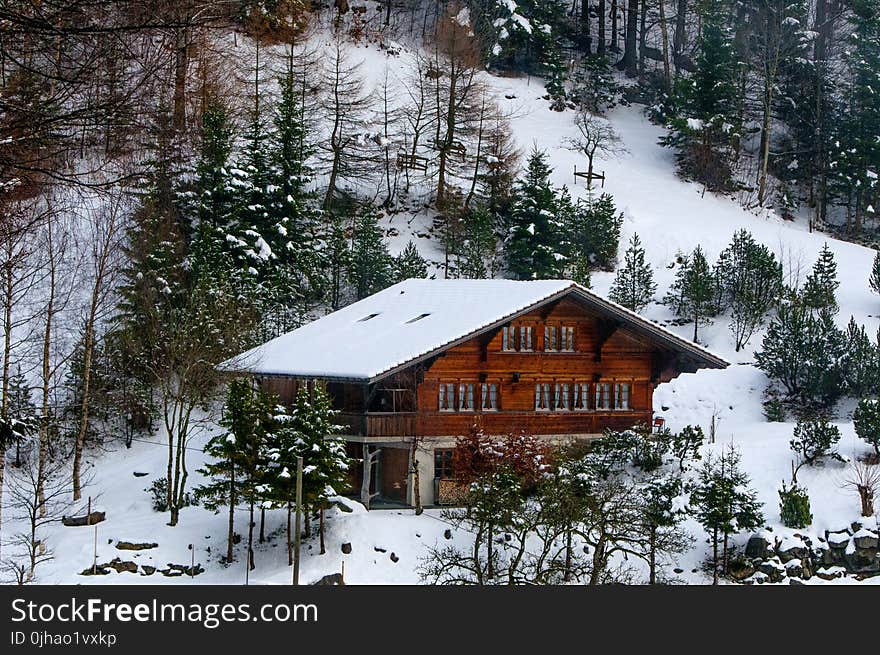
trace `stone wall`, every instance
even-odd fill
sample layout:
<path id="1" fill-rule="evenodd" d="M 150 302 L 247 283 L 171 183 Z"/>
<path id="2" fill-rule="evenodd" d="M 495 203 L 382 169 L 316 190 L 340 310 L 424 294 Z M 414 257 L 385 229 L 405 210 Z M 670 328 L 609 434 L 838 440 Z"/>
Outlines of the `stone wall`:
<path id="1" fill-rule="evenodd" d="M 790 584 L 798 584 L 815 576 L 827 580 L 848 576 L 862 579 L 880 574 L 880 536 L 875 519 L 865 519 L 844 529 L 824 532 L 823 536 L 798 533 L 781 538 L 768 531 L 753 534 L 748 542 L 743 556 L 731 564 L 731 576 L 738 582 L 745 584 L 780 583 L 787 579 Z"/>

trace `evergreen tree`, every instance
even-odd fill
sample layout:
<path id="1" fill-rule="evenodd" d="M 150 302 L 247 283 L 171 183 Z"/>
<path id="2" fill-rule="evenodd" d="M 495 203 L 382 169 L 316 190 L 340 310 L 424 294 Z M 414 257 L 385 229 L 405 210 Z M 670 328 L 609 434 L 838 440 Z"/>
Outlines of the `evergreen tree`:
<path id="1" fill-rule="evenodd" d="M 569 268 L 571 277 L 579 282 L 589 282 L 589 273 L 593 270 L 612 270 L 616 261 L 621 229 L 623 222 L 623 214 L 617 211 L 613 198 L 609 193 L 602 194 L 597 198 L 591 192 L 586 197 L 578 199 L 565 215 L 565 231 L 569 253 Z"/>
<path id="2" fill-rule="evenodd" d="M 864 327 L 856 323 L 852 316 L 845 331 L 845 350 L 841 363 L 841 369 L 843 374 L 846 393 L 853 397 L 862 397 L 877 392 L 880 381 L 880 354 L 877 347 L 868 336 Z"/>
<path id="3" fill-rule="evenodd" d="M 663 477 L 659 476 L 651 478 L 644 486 L 644 503 L 642 507 L 643 519 L 648 536 L 648 550 L 649 584 L 657 584 L 657 556 L 662 553 L 683 552 L 690 546 L 691 538 L 681 530 L 680 525 L 685 517 L 685 512 L 677 506 L 677 498 L 684 492 L 681 478 L 672 475 Z"/>
<path id="4" fill-rule="evenodd" d="M 462 278 L 481 279 L 493 276 L 495 271 L 498 240 L 493 227 L 493 219 L 488 207 L 475 207 L 468 210 L 464 215 L 464 236 L 458 257 L 458 273 Z"/>
<path id="5" fill-rule="evenodd" d="M 221 507 L 228 507 L 227 563 L 232 561 L 233 557 L 235 507 L 239 499 L 246 501 L 249 507 L 248 564 L 251 570 L 255 567 L 253 547 L 254 507 L 265 494 L 262 486 L 265 480 L 268 463 L 268 437 L 270 433 L 273 399 L 262 391 L 255 391 L 250 380 L 238 379 L 229 384 L 223 416 L 218 423 L 225 431 L 211 438 L 204 451 L 214 459 L 199 471 L 211 480 L 196 489 L 196 496 L 203 500 L 207 508 L 219 511 Z"/>
<path id="6" fill-rule="evenodd" d="M 308 532 L 309 509 L 319 509 L 322 518 L 320 526 L 321 554 L 325 553 L 323 512 L 327 500 L 343 491 L 348 485 L 348 473 L 351 463 L 346 454 L 344 441 L 335 436 L 342 428 L 333 421 L 336 411 L 332 409 L 330 397 L 320 386 L 310 390 L 300 388 L 290 413 L 280 406 L 275 409 L 275 426 L 269 438 L 270 446 L 269 456 L 272 462 L 273 472 L 270 476 L 271 495 L 287 509 L 287 542 L 289 564 L 293 562 L 291 524 L 291 514 L 296 498 L 297 457 L 303 457 L 302 510 L 305 514 Z"/>
<path id="7" fill-rule="evenodd" d="M 837 268 L 834 256 L 826 243 L 806 280 L 802 294 L 803 301 L 809 309 L 816 311 L 825 310 L 835 314 L 838 310 L 838 305 L 835 294 L 840 283 L 837 278 Z"/>
<path id="8" fill-rule="evenodd" d="M 797 482 L 797 473 L 802 466 L 807 465 L 813 466 L 817 461 L 827 457 L 843 462 L 842 458 L 835 449 L 841 437 L 841 430 L 824 419 L 799 420 L 796 425 L 790 445 L 791 450 L 798 455 L 799 461 L 795 468 L 792 481 Z"/>
<path id="9" fill-rule="evenodd" d="M 716 303 L 718 312 L 730 307 L 731 313 L 731 330 L 733 334 L 737 352 L 746 345 L 757 330 L 764 323 L 766 315 L 776 303 L 782 291 L 782 267 L 773 254 L 765 245 L 757 243 L 749 232 L 743 229 L 735 233 L 730 245 L 722 252 L 716 265 Z"/>
<path id="10" fill-rule="evenodd" d="M 412 278 L 424 278 L 428 277 L 427 261 L 422 257 L 413 241 L 409 241 L 401 253 L 394 258 L 394 278 L 396 282 Z"/>
<path id="11" fill-rule="evenodd" d="M 662 143 L 678 148 L 679 171 L 686 177 L 700 182 L 712 191 L 731 191 L 734 187 L 732 164 L 739 132 L 737 79 L 738 65 L 729 15 L 730 7 L 726 1 L 700 3 L 701 23 L 696 69 L 690 83 L 683 86 L 684 98 L 682 103 L 685 115 L 671 120 L 672 133 Z"/>
<path id="12" fill-rule="evenodd" d="M 393 259 L 388 252 L 378 220 L 375 207 L 365 202 L 356 213 L 352 230 L 348 278 L 353 286 L 358 300 L 362 299 L 391 285 L 393 272 Z"/>
<path id="13" fill-rule="evenodd" d="M 876 138 L 880 131 L 880 97 L 876 91 L 880 86 L 880 7 L 872 0 L 854 0 L 851 4 L 851 33 L 844 57 L 850 83 L 841 90 L 842 103 L 835 121 L 836 128 L 829 155 L 832 190 L 839 198 L 839 202 L 847 207 L 847 227 L 853 231 L 860 231 L 866 218 L 873 216 L 878 202 L 880 166 L 880 143 Z"/>
<path id="14" fill-rule="evenodd" d="M 510 218 L 510 226 L 505 246 L 508 270 L 519 280 L 558 278 L 565 260 L 560 252 L 560 223 L 558 219 L 559 205 L 557 194 L 549 179 L 551 171 L 545 152 L 535 149 L 529 157 L 525 175 L 517 182 Z"/>
<path id="15" fill-rule="evenodd" d="M 843 391 L 843 372 L 840 365 L 845 353 L 846 345 L 844 334 L 834 325 L 833 316 L 826 310 L 815 313 L 808 310 L 798 299 L 781 306 L 768 328 L 760 351 L 755 354 L 756 364 L 774 381 L 782 385 L 791 399 L 799 403 L 806 409 L 827 408 L 839 398 Z"/>
<path id="16" fill-rule="evenodd" d="M 633 311 L 640 311 L 652 301 L 656 290 L 656 285 L 653 279 L 653 272 L 650 266 L 645 260 L 645 252 L 641 245 L 638 235 L 634 233 L 624 257 L 624 266 L 618 270 L 608 297 L 615 302 Z"/>
<path id="17" fill-rule="evenodd" d="M 718 457 L 709 455 L 703 464 L 690 494 L 690 509 L 693 515 L 709 534 L 712 545 L 713 584 L 717 584 L 719 575 L 719 562 L 724 575 L 728 572 L 729 537 L 738 531 L 755 529 L 763 523 L 762 505 L 757 499 L 757 494 L 749 488 L 750 478 L 740 467 L 741 454 L 731 445 Z M 719 555 L 719 545 L 723 549 Z"/>
<path id="18" fill-rule="evenodd" d="M 880 293 L 880 250 L 875 255 L 872 265 L 871 273 L 869 279 L 870 288 L 876 293 Z"/>
<path id="19" fill-rule="evenodd" d="M 856 434 L 874 448 L 875 457 L 880 459 L 880 402 L 874 398 L 860 400 L 856 409 L 853 415 L 853 424 Z"/>
<path id="20" fill-rule="evenodd" d="M 698 246 L 689 257 L 685 258 L 677 271 L 676 278 L 666 299 L 667 304 L 673 306 L 677 316 L 690 318 L 694 323 L 694 342 L 698 340 L 698 328 L 701 323 L 707 323 L 714 312 L 714 277 L 700 245 Z"/>

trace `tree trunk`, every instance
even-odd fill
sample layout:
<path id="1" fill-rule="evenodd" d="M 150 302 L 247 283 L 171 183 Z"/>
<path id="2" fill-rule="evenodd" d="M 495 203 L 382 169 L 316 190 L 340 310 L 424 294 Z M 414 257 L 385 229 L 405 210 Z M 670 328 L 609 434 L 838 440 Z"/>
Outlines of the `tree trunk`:
<path id="1" fill-rule="evenodd" d="M 620 66 L 628 77 L 634 78 L 637 74 L 637 38 L 639 11 L 639 0 L 628 0 L 628 4 L 624 44 L 624 54 Z"/>
<path id="2" fill-rule="evenodd" d="M 684 49 L 686 45 L 686 23 L 688 11 L 688 0 L 677 0 L 675 28 L 673 39 L 673 60 L 676 77 L 678 77 L 681 69 L 681 63 Z"/>
<path id="3" fill-rule="evenodd" d="M 602 56 L 606 55 L 606 0 L 598 0 L 598 32 L 597 55 Z"/>
<path id="4" fill-rule="evenodd" d="M 261 506 L 260 511 L 260 522 L 259 539 L 259 543 L 265 543 L 265 508 Z"/>
<path id="5" fill-rule="evenodd" d="M 718 585 L 718 530 L 716 527 L 713 531 L 712 544 L 713 542 L 713 585 Z"/>
<path id="6" fill-rule="evenodd" d="M 248 566 L 249 570 L 254 570 L 255 566 L 253 543 L 253 534 L 255 525 L 254 514 L 254 499 L 252 496 L 249 503 L 249 520 L 248 543 Z"/>
<path id="7" fill-rule="evenodd" d="M 228 516 L 227 555 L 227 562 L 231 563 L 233 559 L 234 533 L 234 519 L 236 499 L 235 496 L 235 484 L 234 463 L 230 473 L 229 511 Z"/>
<path id="8" fill-rule="evenodd" d="M 669 56 L 669 45 L 665 7 L 665 0 L 659 0 L 658 4 L 659 8 L 659 12 L 661 35 L 663 63 L 664 69 L 664 80 L 667 91 L 671 88 L 671 76 Z"/>
<path id="9" fill-rule="evenodd" d="M 319 531 L 320 553 L 322 555 L 326 553 L 325 542 L 325 530 L 324 532 L 325 524 L 325 511 L 323 505 L 319 511 Z"/>
<path id="10" fill-rule="evenodd" d="M 287 506 L 287 524 L 286 528 L 287 542 L 288 563 L 289 567 L 293 565 L 293 551 L 292 528 L 291 524 L 292 504 L 288 499 Z"/>

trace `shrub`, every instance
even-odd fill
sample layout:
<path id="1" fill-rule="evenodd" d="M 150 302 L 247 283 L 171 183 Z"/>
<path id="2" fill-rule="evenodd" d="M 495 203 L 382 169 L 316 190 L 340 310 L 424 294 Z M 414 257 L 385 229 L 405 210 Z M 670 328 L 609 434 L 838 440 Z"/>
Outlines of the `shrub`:
<path id="1" fill-rule="evenodd" d="M 163 476 L 153 481 L 152 485 L 148 490 L 152 498 L 152 506 L 155 511 L 162 513 L 168 511 L 167 497 L 168 485 L 167 478 Z M 181 507 L 192 506 L 198 506 L 198 501 L 191 493 L 187 492 L 184 495 Z"/>
<path id="2" fill-rule="evenodd" d="M 880 457 L 880 402 L 874 399 L 864 399 L 859 402 L 853 416 L 853 423 L 856 434 L 862 439 L 869 443 L 874 448 L 876 456 Z"/>
<path id="3" fill-rule="evenodd" d="M 810 502 L 808 494 L 806 489 L 794 483 L 788 488 L 783 481 L 782 488 L 778 491 L 780 499 L 780 515 L 782 523 L 787 527 L 797 529 L 805 528 L 811 524 L 813 517 L 811 513 Z"/>
<path id="4" fill-rule="evenodd" d="M 846 461 L 834 449 L 841 437 L 841 433 L 837 427 L 830 424 L 823 418 L 798 422 L 795 428 L 793 438 L 790 442 L 791 449 L 799 456 L 800 460 L 794 471 L 794 482 L 798 471 L 804 465 L 813 465 L 822 458 L 829 457 L 842 462 Z"/>

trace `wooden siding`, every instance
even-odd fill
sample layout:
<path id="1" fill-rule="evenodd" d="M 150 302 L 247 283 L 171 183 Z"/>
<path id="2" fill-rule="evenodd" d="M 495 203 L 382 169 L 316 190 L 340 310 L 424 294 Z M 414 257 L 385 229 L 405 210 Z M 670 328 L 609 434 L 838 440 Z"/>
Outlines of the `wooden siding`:
<path id="1" fill-rule="evenodd" d="M 416 436 L 454 437 L 466 433 L 477 423 L 489 434 L 526 432 L 539 435 L 588 435 L 601 433 L 605 428 L 621 429 L 652 421 L 652 396 L 657 383 L 677 373 L 673 354 L 624 328 L 619 322 L 610 321 L 575 300 L 566 297 L 512 322 L 512 326 L 528 325 L 533 328 L 533 350 L 528 352 L 503 351 L 501 327 L 450 348 L 435 358 L 394 375 L 374 385 L 329 382 L 326 387 L 339 411 L 338 422 L 345 426 L 345 434 L 353 436 L 401 438 Z M 591 389 L 590 403 L 594 402 L 595 382 L 630 384 L 629 409 L 617 410 L 535 411 L 535 385 L 539 383 L 588 383 Z M 498 411 L 440 411 L 438 398 L 440 383 L 474 383 L 477 406 L 481 382 L 498 384 Z M 544 352 L 544 325 L 574 327 L 574 351 Z M 295 381 L 268 379 L 272 389 L 289 403 L 296 389 Z"/>

